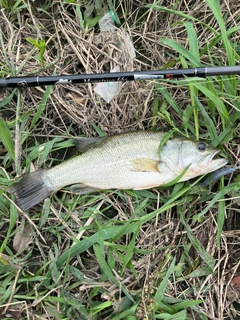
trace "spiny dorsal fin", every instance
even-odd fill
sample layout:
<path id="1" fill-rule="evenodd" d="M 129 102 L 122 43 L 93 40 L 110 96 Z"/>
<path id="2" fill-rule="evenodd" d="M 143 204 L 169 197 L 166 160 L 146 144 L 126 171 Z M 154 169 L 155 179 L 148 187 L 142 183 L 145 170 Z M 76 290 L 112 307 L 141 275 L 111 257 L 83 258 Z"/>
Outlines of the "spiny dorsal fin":
<path id="1" fill-rule="evenodd" d="M 97 137 L 95 138 L 77 138 L 76 141 L 76 147 L 79 152 L 84 152 L 86 151 L 91 147 L 101 140 L 102 140 L 102 137 Z"/>
<path id="2" fill-rule="evenodd" d="M 154 160 L 155 159 L 143 158 L 137 158 L 132 161 L 133 169 L 132 167 L 131 171 L 140 172 L 159 172 L 158 166 L 159 166 L 160 161 Z"/>

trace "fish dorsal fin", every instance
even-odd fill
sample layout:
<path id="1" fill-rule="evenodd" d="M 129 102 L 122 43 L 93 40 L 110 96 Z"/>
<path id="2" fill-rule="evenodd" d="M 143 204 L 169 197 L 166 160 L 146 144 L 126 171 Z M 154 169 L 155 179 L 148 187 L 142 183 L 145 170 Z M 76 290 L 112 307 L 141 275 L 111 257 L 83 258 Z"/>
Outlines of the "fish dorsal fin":
<path id="1" fill-rule="evenodd" d="M 90 147 L 94 146 L 95 144 L 103 139 L 103 137 L 97 137 L 95 138 L 77 138 L 75 143 L 76 145 L 76 147 L 79 152 L 83 152 L 87 151 Z"/>
<path id="2" fill-rule="evenodd" d="M 132 161 L 132 163 L 133 167 L 132 167 L 131 171 L 140 172 L 159 172 L 158 166 L 159 166 L 160 161 L 148 158 L 137 158 Z"/>

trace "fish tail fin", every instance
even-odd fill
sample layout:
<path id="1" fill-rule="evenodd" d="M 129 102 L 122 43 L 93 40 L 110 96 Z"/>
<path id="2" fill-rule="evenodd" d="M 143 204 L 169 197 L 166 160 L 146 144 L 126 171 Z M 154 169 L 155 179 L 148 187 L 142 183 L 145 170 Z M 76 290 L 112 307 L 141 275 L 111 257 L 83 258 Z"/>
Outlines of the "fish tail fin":
<path id="1" fill-rule="evenodd" d="M 14 194 L 17 200 L 17 204 L 23 211 L 26 210 L 42 201 L 46 198 L 51 195 L 54 190 L 50 186 L 46 184 L 44 177 L 47 171 L 43 169 L 44 170 L 39 170 L 22 176 L 21 180 L 10 187 L 10 192 Z"/>

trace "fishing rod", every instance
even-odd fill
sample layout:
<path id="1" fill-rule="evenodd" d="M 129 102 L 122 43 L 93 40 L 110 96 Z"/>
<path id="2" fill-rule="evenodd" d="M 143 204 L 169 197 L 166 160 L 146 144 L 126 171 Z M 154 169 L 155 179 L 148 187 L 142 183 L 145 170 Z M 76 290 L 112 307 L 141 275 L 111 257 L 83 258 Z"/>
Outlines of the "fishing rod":
<path id="1" fill-rule="evenodd" d="M 180 69 L 157 70 L 147 71 L 118 72 L 109 73 L 93 74 L 60 75 L 52 76 L 26 76 L 3 78 L 0 79 L 0 88 L 9 87 L 13 88 L 22 87 L 31 87 L 53 85 L 62 84 L 89 83 L 105 82 L 122 81 L 145 80 L 157 80 L 178 78 L 189 77 L 199 77 L 204 78 L 210 76 L 231 75 L 236 74 L 240 75 L 240 66 L 222 66 L 218 67 L 203 67 Z"/>

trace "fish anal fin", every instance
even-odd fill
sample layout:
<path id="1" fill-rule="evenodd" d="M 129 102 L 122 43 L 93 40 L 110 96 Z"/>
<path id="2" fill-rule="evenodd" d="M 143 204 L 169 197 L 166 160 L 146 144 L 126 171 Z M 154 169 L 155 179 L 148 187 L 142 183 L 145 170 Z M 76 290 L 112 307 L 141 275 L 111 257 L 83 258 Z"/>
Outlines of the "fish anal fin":
<path id="1" fill-rule="evenodd" d="M 150 185 L 147 185 L 134 188 L 133 190 L 141 190 L 150 189 L 156 187 L 160 186 L 158 185 L 160 184 L 154 184 Z"/>
<path id="2" fill-rule="evenodd" d="M 148 158 L 137 158 L 132 161 L 133 168 L 132 166 L 131 171 L 140 172 L 159 172 L 158 166 L 159 166 L 160 161 Z"/>
<path id="3" fill-rule="evenodd" d="M 70 191 L 73 193 L 82 195 L 96 191 L 100 190 L 99 189 L 87 186 L 87 185 L 81 183 L 79 184 L 75 184 L 70 187 Z"/>

